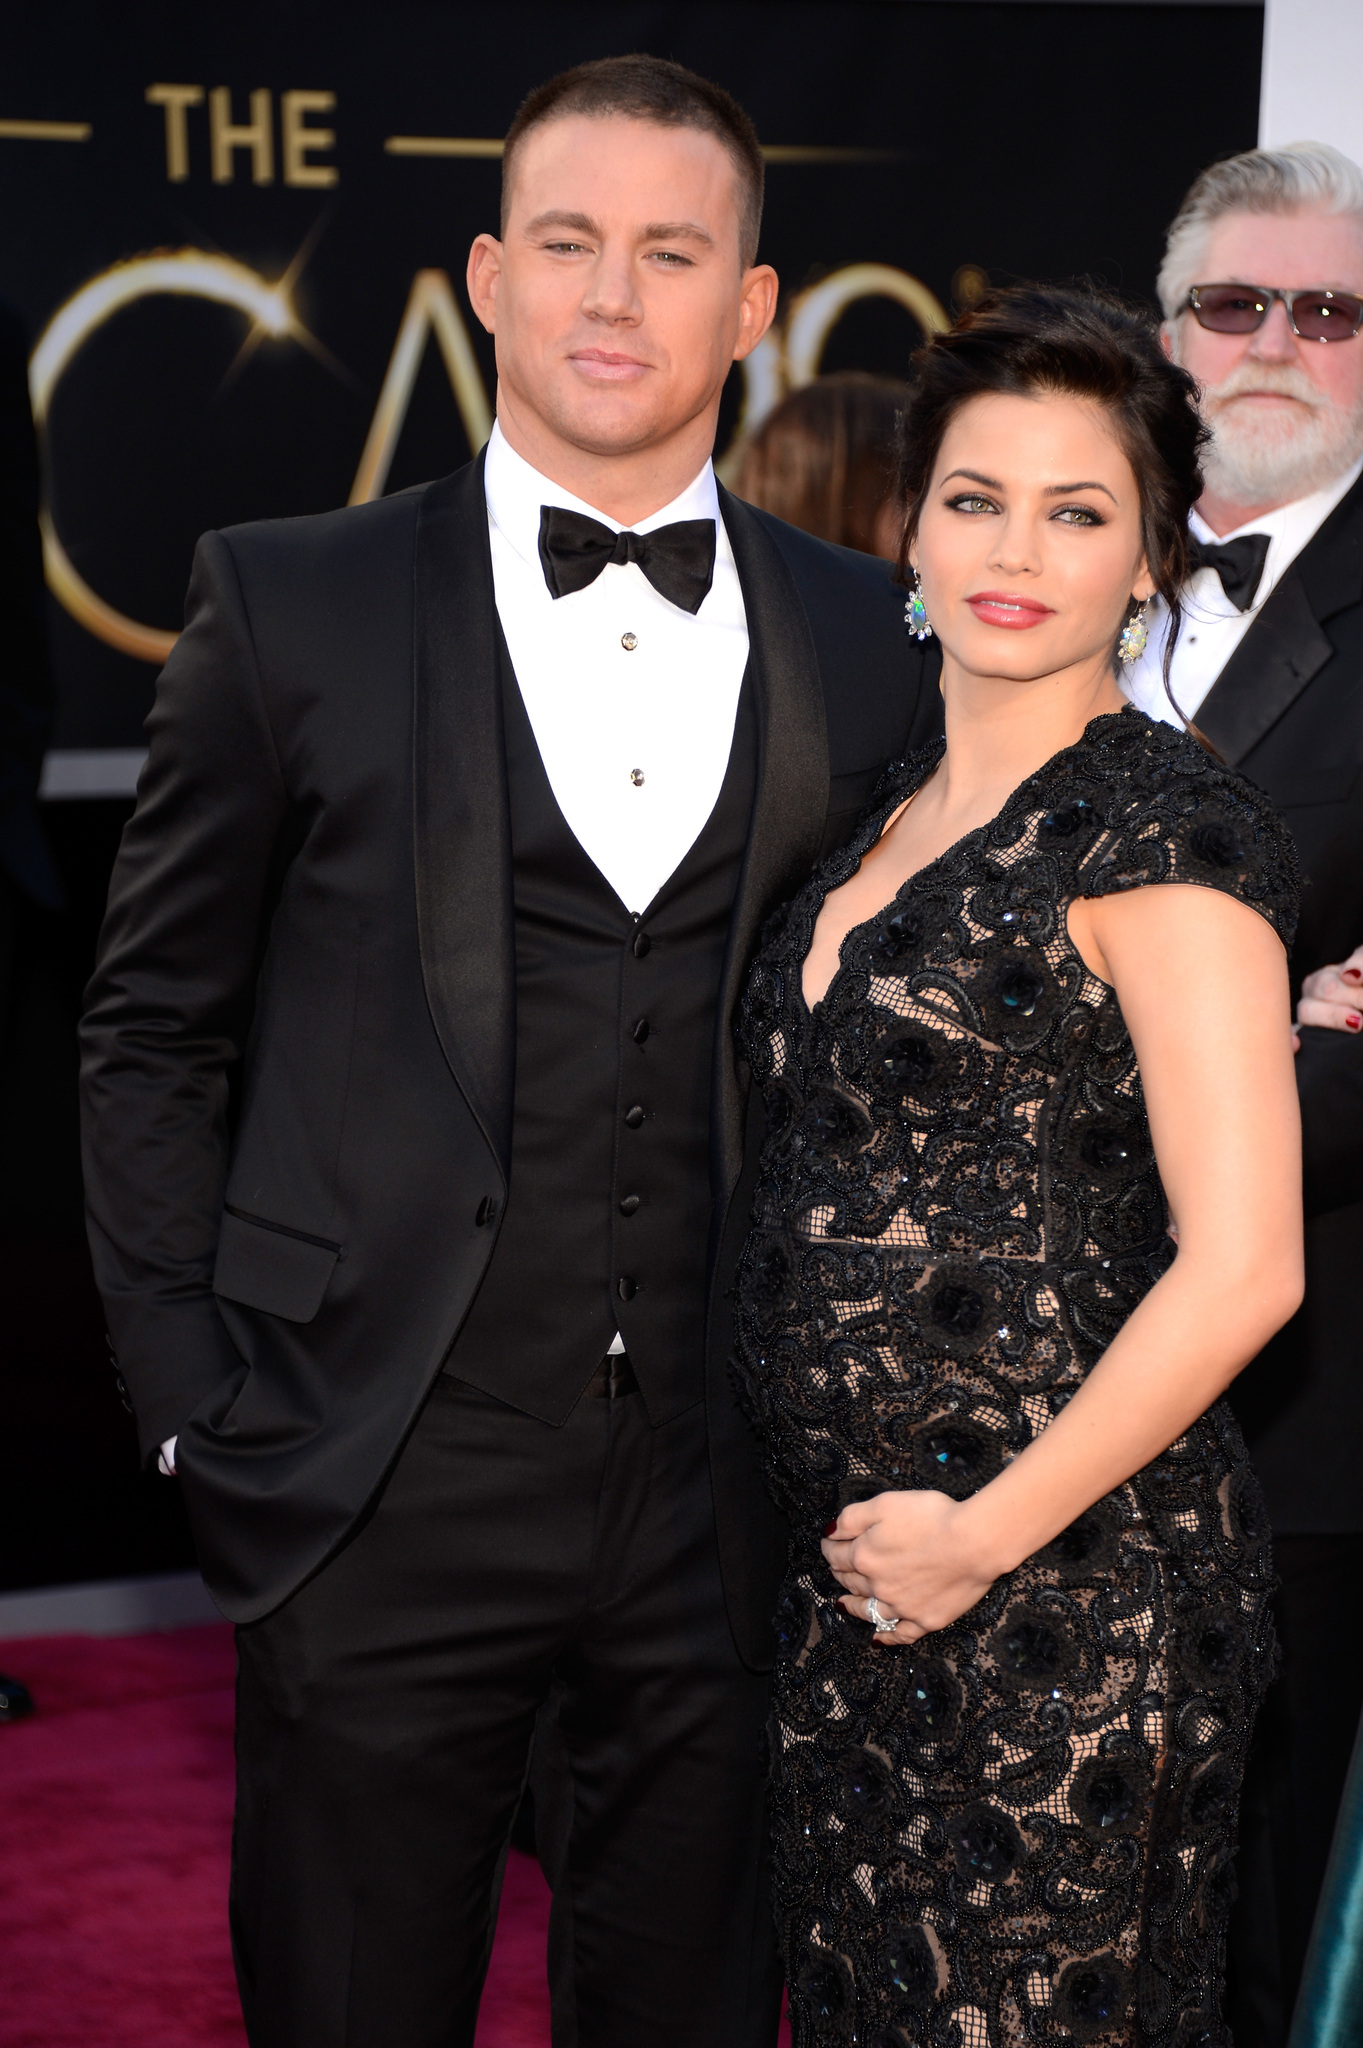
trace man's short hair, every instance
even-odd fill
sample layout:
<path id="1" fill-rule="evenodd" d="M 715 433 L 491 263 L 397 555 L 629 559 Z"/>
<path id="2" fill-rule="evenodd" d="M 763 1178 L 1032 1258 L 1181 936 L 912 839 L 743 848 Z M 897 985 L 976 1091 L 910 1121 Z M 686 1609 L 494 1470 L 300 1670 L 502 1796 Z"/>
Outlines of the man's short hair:
<path id="1" fill-rule="evenodd" d="M 1202 275 L 1205 250 L 1213 224 L 1224 215 L 1240 212 L 1280 215 L 1311 209 L 1325 214 L 1353 216 L 1363 229 L 1363 169 L 1330 144 L 1304 141 L 1273 150 L 1254 149 L 1216 162 L 1196 178 L 1169 230 L 1157 288 L 1165 318 L 1173 321 L 1185 306 L 1190 287 L 1203 282 L 1275 283 L 1272 279 L 1211 280 Z"/>
<path id="2" fill-rule="evenodd" d="M 765 166 L 756 131 L 749 116 L 728 92 L 673 61 L 642 53 L 594 60 L 565 71 L 531 91 L 518 109 L 505 139 L 502 167 L 501 226 L 505 233 L 516 151 L 527 133 L 549 121 L 575 115 L 601 118 L 617 116 L 710 133 L 728 153 L 738 180 L 740 260 L 746 269 L 756 258 L 762 211 Z"/>

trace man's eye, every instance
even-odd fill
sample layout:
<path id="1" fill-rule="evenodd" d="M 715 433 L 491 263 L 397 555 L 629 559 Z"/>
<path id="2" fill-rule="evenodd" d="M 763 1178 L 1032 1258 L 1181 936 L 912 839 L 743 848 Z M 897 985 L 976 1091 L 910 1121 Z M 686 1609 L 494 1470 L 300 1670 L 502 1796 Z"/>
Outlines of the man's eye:
<path id="1" fill-rule="evenodd" d="M 669 267 L 690 267 L 691 260 L 678 252 L 665 250 L 653 252 L 654 260 Z"/>
<path id="2" fill-rule="evenodd" d="M 586 245 L 574 242 L 562 241 L 556 241 L 545 245 L 546 249 L 555 253 L 576 253 L 585 251 Z"/>
<path id="3" fill-rule="evenodd" d="M 1107 522 L 1094 508 L 1082 505 L 1070 505 L 1058 509 L 1054 517 L 1067 523 L 1084 526 L 1102 526 Z"/>
<path id="4" fill-rule="evenodd" d="M 965 494 L 949 500 L 949 509 L 957 510 L 972 515 L 996 511 L 997 507 L 991 499 L 979 494 Z"/>

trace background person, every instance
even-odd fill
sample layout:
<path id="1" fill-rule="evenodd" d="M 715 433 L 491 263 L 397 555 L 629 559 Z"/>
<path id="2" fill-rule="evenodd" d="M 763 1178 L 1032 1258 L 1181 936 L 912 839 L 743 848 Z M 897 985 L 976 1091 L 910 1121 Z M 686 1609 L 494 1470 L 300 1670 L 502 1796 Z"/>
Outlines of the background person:
<path id="1" fill-rule="evenodd" d="M 1169 352 L 1197 378 L 1212 439 L 1204 458 L 1205 488 L 1191 519 L 1195 566 L 1185 594 L 1187 621 L 1173 653 L 1172 694 L 1228 760 L 1266 792 L 1292 829 L 1303 868 L 1302 914 L 1290 960 L 1302 1039 L 1296 1072 L 1303 1119 L 1307 1286 L 1304 1306 L 1237 1382 L 1232 1396 L 1267 1496 L 1281 1586 L 1275 1603 L 1283 1672 L 1264 1709 L 1242 1822 L 1232 2013 L 1237 2048 L 1282 2048 L 1363 1699 L 1363 1634 L 1356 1625 L 1363 1561 L 1363 1051 L 1354 1040 L 1363 1022 L 1363 958 L 1348 958 L 1363 932 L 1363 322 L 1363 171 L 1330 146 L 1305 143 L 1226 159 L 1200 176 L 1171 227 L 1159 285 Z M 1160 675 L 1165 623 L 1155 600 L 1147 655 L 1129 679 L 1132 699 L 1154 717 L 1171 718 Z"/>
<path id="2" fill-rule="evenodd" d="M 825 847 L 844 840 L 886 757 L 934 731 L 939 698 L 885 566 L 828 547 L 719 492 L 709 463 L 724 380 L 770 323 L 777 278 L 756 260 L 763 162 L 751 123 L 727 94 L 673 64 L 638 56 L 582 66 L 532 93 L 506 137 L 502 232 L 474 242 L 469 297 L 497 344 L 497 425 L 484 457 L 447 480 L 357 509 L 208 536 L 199 549 L 185 630 L 161 678 L 136 814 L 123 841 L 83 1036 L 91 1247 L 147 1456 L 172 1437 L 208 1584 L 241 1626 L 233 1937 L 253 2048 L 454 2048 L 472 2043 L 503 1858 L 539 1709 L 551 1698 L 546 1834 L 555 2041 L 595 2048 L 761 2048 L 775 2039 L 780 1984 L 767 1891 L 762 1729 L 784 1538 L 728 1379 L 727 1288 L 742 1231 L 747 1102 L 730 1016 L 761 923 Z"/>
<path id="3" fill-rule="evenodd" d="M 744 444 L 735 472 L 734 489 L 737 496 L 826 541 L 893 560 L 897 557 L 900 519 L 894 481 L 896 425 L 909 394 L 905 383 L 856 370 L 827 375 L 786 395 Z"/>

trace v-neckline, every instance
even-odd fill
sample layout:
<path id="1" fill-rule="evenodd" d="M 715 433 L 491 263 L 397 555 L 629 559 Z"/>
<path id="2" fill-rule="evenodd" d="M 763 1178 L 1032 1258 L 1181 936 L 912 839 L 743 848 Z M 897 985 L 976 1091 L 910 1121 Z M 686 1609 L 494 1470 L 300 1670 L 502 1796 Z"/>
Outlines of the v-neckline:
<path id="1" fill-rule="evenodd" d="M 1009 810 L 1024 789 L 1049 770 L 1066 755 L 1084 746 L 1094 728 L 1110 719 L 1123 719 L 1132 713 L 1143 716 L 1134 705 L 1125 705 L 1115 712 L 1101 713 L 1088 721 L 1078 739 L 1049 757 L 1020 781 L 990 818 L 961 835 L 958 839 L 907 877 L 892 897 L 867 918 L 850 927 L 839 944 L 836 965 L 821 997 L 811 1006 L 804 994 L 803 971 L 819 916 L 833 889 L 824 891 L 809 926 L 808 939 L 795 978 L 797 1001 L 807 1023 L 817 1023 L 836 984 L 848 968 L 845 952 L 852 939 L 885 918 L 922 879 L 998 822 Z M 883 836 L 891 813 L 907 802 L 901 793 L 884 806 L 880 823 L 857 857 L 857 865 L 838 887 L 844 886 L 859 872 L 862 862 Z M 945 740 L 936 758 L 926 768 L 907 798 L 910 802 L 945 759 Z"/>

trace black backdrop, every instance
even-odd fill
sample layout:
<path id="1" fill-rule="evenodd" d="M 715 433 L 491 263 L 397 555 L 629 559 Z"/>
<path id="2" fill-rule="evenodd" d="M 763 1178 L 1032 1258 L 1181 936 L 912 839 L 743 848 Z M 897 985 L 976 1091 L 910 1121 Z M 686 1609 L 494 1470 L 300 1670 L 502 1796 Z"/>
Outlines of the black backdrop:
<path id="1" fill-rule="evenodd" d="M 91 329 L 55 383 L 45 451 L 54 526 L 76 575 L 124 617 L 161 630 L 176 626 L 194 538 L 208 525 L 338 505 L 349 496 L 416 272 L 449 273 L 487 394 L 493 365 L 458 282 L 471 235 L 495 224 L 499 167 L 490 157 L 395 155 L 389 137 L 497 138 L 530 84 L 583 57 L 637 48 L 675 56 L 732 88 L 779 150 L 862 153 L 772 162 L 763 249 L 791 298 L 828 273 L 869 261 L 911 272 L 948 308 L 980 278 L 1091 276 L 1148 295 L 1168 218 L 1197 169 L 1256 140 L 1262 9 L 1236 5 L 1031 4 L 1031 0 L 862 5 L 720 0 L 677 5 L 457 5 L 401 0 L 379 7 L 143 4 L 123 9 L 50 3 L 8 20 L 0 118 L 89 125 L 86 141 L 0 137 L 0 294 L 17 306 L 34 338 L 92 279 L 157 250 L 194 249 L 276 281 L 298 263 L 288 295 L 309 340 L 254 336 L 242 311 L 197 297 L 142 296 Z M 43 807 L 72 907 L 61 915 L 25 906 L 0 1079 L 0 1504 L 6 1513 L 0 1584 L 17 1585 L 171 1565 L 188 1556 L 172 1488 L 133 1470 L 131 1438 L 114 1398 L 80 1240 L 73 1104 L 75 1013 L 124 804 L 62 802 Z M 48 599 L 59 750 L 136 747 L 156 670 Z M 466 460 L 469 440 L 434 341 L 426 349 L 387 479 L 393 489 Z M 823 365 L 900 370 L 918 332 L 900 305 L 867 297 L 830 330 Z M 226 85 L 234 123 L 247 124 L 250 94 L 268 90 L 273 182 L 256 183 L 251 149 L 233 151 L 231 182 L 212 179 L 209 95 Z M 283 136 L 285 93 L 334 94 L 294 116 L 335 136 L 293 165 L 336 172 L 330 185 L 289 182 Z M 170 84 L 203 92 L 183 113 L 188 175 L 168 177 L 168 114 L 147 89 Z M 719 438 L 730 435 L 743 394 L 735 376 Z"/>

